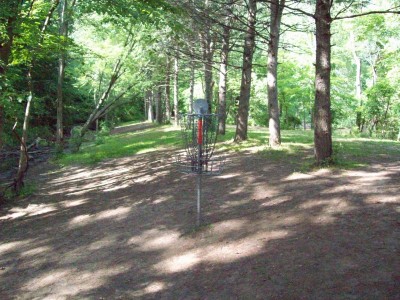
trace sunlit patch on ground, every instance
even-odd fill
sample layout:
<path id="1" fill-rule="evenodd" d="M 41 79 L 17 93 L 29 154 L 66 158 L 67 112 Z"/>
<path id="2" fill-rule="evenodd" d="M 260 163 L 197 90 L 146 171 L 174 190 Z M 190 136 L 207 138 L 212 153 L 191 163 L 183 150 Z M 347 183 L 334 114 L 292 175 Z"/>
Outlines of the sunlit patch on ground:
<path id="1" fill-rule="evenodd" d="M 25 208 L 17 207 L 10 209 L 8 214 L 4 216 L 0 217 L 0 220 L 15 219 L 27 216 L 33 216 L 45 214 L 51 212 L 56 211 L 57 209 L 56 205 L 50 204 L 30 204 Z"/>

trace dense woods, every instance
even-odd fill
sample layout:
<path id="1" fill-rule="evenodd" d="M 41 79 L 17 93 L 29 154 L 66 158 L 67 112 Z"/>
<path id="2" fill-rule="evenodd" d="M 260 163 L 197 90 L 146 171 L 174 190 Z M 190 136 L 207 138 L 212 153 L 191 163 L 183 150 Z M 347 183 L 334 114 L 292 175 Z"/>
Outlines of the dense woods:
<path id="1" fill-rule="evenodd" d="M 124 121 L 143 120 L 160 123 L 177 123 L 177 113 L 191 110 L 193 99 L 206 98 L 211 111 L 220 113 L 219 132 L 224 135 L 226 125 L 236 125 L 235 142 L 247 140 L 247 128 L 252 125 L 269 126 L 269 145 L 276 148 L 281 142 L 281 129 L 314 129 L 314 150 L 316 163 L 322 164 L 330 161 L 333 155 L 332 130 L 346 128 L 351 134 L 396 139 L 400 137 L 400 71 L 398 62 L 400 58 L 400 2 L 392 0 L 348 1 L 320 0 L 313 1 L 279 0 L 201 0 L 84 1 L 74 0 L 37 0 L 27 1 L 1 0 L 0 6 L 0 151 L 20 148 L 19 170 L 14 183 L 14 189 L 19 190 L 27 165 L 27 146 L 39 137 L 54 145 L 56 151 L 63 152 L 66 146 L 73 151 L 78 151 L 87 130 L 96 130 L 98 135 L 104 134 L 114 125 Z"/>

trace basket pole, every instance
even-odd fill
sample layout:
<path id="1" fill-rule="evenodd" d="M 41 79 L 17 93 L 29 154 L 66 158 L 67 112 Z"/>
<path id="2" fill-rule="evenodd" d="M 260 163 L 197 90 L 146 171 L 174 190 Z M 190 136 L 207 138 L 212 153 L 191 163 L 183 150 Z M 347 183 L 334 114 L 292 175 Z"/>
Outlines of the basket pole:
<path id="1" fill-rule="evenodd" d="M 197 176 L 197 220 L 196 225 L 199 226 L 200 226 L 201 222 L 201 198 L 202 180 L 202 176 L 203 175 L 199 174 Z"/>

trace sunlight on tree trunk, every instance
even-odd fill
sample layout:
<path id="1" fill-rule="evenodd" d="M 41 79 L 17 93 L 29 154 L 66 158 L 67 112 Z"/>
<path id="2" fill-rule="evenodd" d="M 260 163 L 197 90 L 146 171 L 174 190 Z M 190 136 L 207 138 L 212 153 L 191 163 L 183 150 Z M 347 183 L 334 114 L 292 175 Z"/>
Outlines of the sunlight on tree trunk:
<path id="1" fill-rule="evenodd" d="M 190 74 L 189 93 L 189 112 L 192 113 L 193 113 L 194 92 L 195 80 L 195 65 L 193 56 L 191 54 L 190 63 Z"/>
<path id="2" fill-rule="evenodd" d="M 315 17 L 316 23 L 316 71 L 315 86 L 316 90 L 315 99 L 315 111 L 314 122 L 315 126 L 314 133 L 314 151 L 317 164 L 320 164 L 331 160 L 332 156 L 332 135 L 331 122 L 330 87 L 331 57 L 331 34 L 330 30 L 331 26 L 331 17 L 330 13 L 331 5 L 331 0 L 317 0 L 316 5 Z"/>
<path id="3" fill-rule="evenodd" d="M 280 32 L 280 27 L 283 9 L 285 4 L 285 0 L 273 0 L 270 4 L 270 9 L 271 13 L 270 20 L 270 38 L 268 46 L 268 57 L 267 76 L 267 80 L 269 123 L 269 145 L 272 147 L 276 147 L 281 144 L 280 127 L 280 121 L 278 100 L 277 79 L 278 55 Z"/>
<path id="4" fill-rule="evenodd" d="M 146 100 L 147 98 L 147 120 L 152 123 L 153 122 L 154 122 L 153 104 L 153 94 L 151 90 L 150 89 L 147 93 Z"/>
<path id="5" fill-rule="evenodd" d="M 208 108 L 210 113 L 212 111 L 213 93 L 213 74 L 212 70 L 213 64 L 214 44 L 211 37 L 210 28 L 211 27 L 210 20 L 206 19 L 205 24 L 204 23 L 205 28 L 203 32 L 201 32 L 200 37 L 203 52 L 204 74 L 205 94 L 205 98 L 208 103 L 209 107 Z M 210 9 L 208 0 L 205 0 L 205 4 L 206 10 Z"/>
<path id="6" fill-rule="evenodd" d="M 65 61 L 66 51 L 65 47 L 66 39 L 68 35 L 68 24 L 66 18 L 68 4 L 68 0 L 61 0 L 59 11 L 59 18 L 60 28 L 59 32 L 62 40 L 61 43 L 62 43 L 60 51 L 59 64 L 58 70 L 57 93 L 57 113 L 56 140 L 57 146 L 59 151 L 62 151 L 63 147 L 63 108 L 64 104 L 63 93 L 63 85 L 65 73 Z"/>
<path id="7" fill-rule="evenodd" d="M 170 59 L 167 55 L 166 69 L 165 86 L 165 101 L 166 121 L 169 122 L 170 122 L 171 118 L 171 101 L 170 82 L 170 76 L 171 64 Z"/>
<path id="8" fill-rule="evenodd" d="M 231 17 L 229 13 L 229 8 L 226 9 L 227 17 L 226 24 L 224 24 L 223 29 L 222 40 L 221 59 L 219 75 L 219 88 L 218 109 L 219 117 L 218 132 L 223 135 L 225 134 L 226 126 L 226 108 L 227 86 L 227 69 L 229 52 L 230 32 L 230 27 Z M 229 4 L 232 5 L 232 3 Z"/>
<path id="9" fill-rule="evenodd" d="M 355 97 L 358 101 L 358 106 L 361 107 L 362 105 L 362 96 L 361 75 L 361 60 L 359 56 L 357 55 L 355 43 L 355 37 L 353 32 L 350 32 L 350 39 L 352 47 L 351 49 L 353 57 L 354 63 L 356 66 L 355 90 Z M 362 113 L 358 110 L 356 113 L 356 124 L 360 133 L 363 129 Z"/>
<path id="10" fill-rule="evenodd" d="M 174 125 L 177 126 L 178 126 L 179 122 L 178 117 L 179 119 L 178 104 L 178 82 L 179 68 L 178 59 L 176 56 L 174 59 Z"/>
<path id="11" fill-rule="evenodd" d="M 156 101 L 156 118 L 157 124 L 162 124 L 163 120 L 162 107 L 162 98 L 161 100 L 162 95 L 161 86 L 160 86 L 158 87 L 157 87 L 154 93 Z"/>
<path id="12" fill-rule="evenodd" d="M 24 179 L 26 172 L 28 168 L 28 160 L 27 145 L 28 129 L 30 113 L 30 109 L 33 98 L 33 85 L 32 81 L 31 70 L 29 70 L 28 75 L 28 79 L 29 95 L 27 99 L 27 103 L 26 105 L 23 125 L 21 141 L 20 142 L 20 155 L 18 169 L 17 174 L 14 180 L 14 191 L 17 195 L 19 193 L 24 184 Z"/>

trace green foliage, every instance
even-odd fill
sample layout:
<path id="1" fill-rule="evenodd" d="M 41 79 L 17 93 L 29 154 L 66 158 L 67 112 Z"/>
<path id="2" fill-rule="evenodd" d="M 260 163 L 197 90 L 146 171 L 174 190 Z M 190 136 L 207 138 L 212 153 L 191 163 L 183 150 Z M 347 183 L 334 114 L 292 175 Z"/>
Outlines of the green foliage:
<path id="1" fill-rule="evenodd" d="M 281 129 L 294 129 L 298 127 L 302 124 L 311 124 L 311 113 L 314 99 L 313 84 L 313 76 L 309 67 L 299 65 L 285 60 L 278 68 L 278 98 L 281 111 Z"/>
<path id="2" fill-rule="evenodd" d="M 28 197 L 36 193 L 38 189 L 37 185 L 35 183 L 31 182 L 25 182 L 20 191 L 16 195 L 11 189 L 7 189 L 5 193 L 4 198 L 8 200 L 21 199 Z"/>
<path id="3" fill-rule="evenodd" d="M 104 144 L 106 139 L 106 137 L 110 135 L 110 132 L 113 126 L 113 124 L 109 121 L 102 121 L 99 126 L 100 128 L 100 130 L 96 133 L 95 142 L 96 145 Z"/>
<path id="4" fill-rule="evenodd" d="M 396 91 L 395 89 L 388 80 L 380 80 L 377 84 L 366 90 L 366 94 L 367 100 L 364 106 L 364 116 L 370 123 L 369 131 L 371 135 L 373 130 L 375 130 L 383 135 L 382 137 L 395 138 L 396 136 L 399 125 L 399 116 L 398 111 L 399 101 L 398 96 L 395 100 Z"/>
<path id="5" fill-rule="evenodd" d="M 81 144 L 82 144 L 83 140 L 83 139 L 81 135 L 82 127 L 80 126 L 76 126 L 71 129 L 71 134 L 69 140 L 68 139 L 69 145 L 69 149 L 70 149 L 72 153 L 74 153 L 78 152 Z"/>

